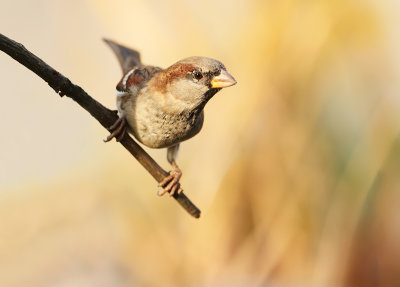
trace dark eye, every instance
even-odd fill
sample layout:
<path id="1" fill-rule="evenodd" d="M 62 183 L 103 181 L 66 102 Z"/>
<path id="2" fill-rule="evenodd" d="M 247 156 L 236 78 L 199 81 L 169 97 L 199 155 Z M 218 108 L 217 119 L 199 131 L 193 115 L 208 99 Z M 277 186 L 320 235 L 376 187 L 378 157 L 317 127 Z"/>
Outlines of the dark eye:
<path id="1" fill-rule="evenodd" d="M 193 72 L 193 76 L 196 80 L 200 80 L 203 76 L 202 73 L 196 70 L 194 71 Z"/>

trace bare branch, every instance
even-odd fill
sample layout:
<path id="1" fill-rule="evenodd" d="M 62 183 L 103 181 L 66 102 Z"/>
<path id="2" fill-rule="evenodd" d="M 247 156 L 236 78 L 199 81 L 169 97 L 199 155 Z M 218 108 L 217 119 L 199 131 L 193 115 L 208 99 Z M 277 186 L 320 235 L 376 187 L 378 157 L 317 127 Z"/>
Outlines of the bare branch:
<path id="1" fill-rule="evenodd" d="M 87 94 L 82 88 L 70 82 L 70 80 L 48 65 L 42 60 L 27 50 L 23 45 L 12 40 L 1 34 L 0 35 L 0 49 L 30 70 L 32 71 L 49 84 L 51 88 L 62 97 L 64 95 L 72 99 L 88 112 L 106 129 L 112 125 L 118 118 L 116 111 L 109 110 Z M 120 142 L 139 162 L 155 179 L 157 182 L 161 182 L 169 174 L 157 164 L 130 136 L 125 136 Z M 200 218 L 200 211 L 186 196 L 182 191 L 180 194 L 174 194 L 173 197 L 186 211 L 196 218 Z"/>

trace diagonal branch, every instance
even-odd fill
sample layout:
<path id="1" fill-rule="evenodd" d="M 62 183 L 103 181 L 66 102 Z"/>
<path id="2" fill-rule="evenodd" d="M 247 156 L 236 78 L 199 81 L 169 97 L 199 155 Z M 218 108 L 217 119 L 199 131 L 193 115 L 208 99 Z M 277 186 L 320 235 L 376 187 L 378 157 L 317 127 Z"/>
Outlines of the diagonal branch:
<path id="1" fill-rule="evenodd" d="M 118 118 L 116 111 L 109 110 L 87 94 L 82 88 L 74 84 L 67 78 L 48 65 L 42 60 L 27 50 L 23 45 L 12 40 L 1 34 L 0 35 L 0 49 L 30 70 L 32 71 L 49 84 L 51 88 L 62 97 L 64 95 L 71 98 L 92 115 L 103 127 L 107 128 L 111 126 Z M 131 137 L 125 136 L 120 142 L 158 182 L 160 182 L 169 174 L 157 164 Z M 196 218 L 200 218 L 200 211 L 186 196 L 182 191 L 180 194 L 174 194 L 173 197 L 186 211 Z"/>

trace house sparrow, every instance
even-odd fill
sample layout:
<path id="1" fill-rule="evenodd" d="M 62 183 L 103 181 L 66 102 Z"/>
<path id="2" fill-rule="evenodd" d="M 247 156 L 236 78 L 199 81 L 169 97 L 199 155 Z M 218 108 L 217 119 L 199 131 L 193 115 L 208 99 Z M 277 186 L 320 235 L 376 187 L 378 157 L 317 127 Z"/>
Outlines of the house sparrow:
<path id="1" fill-rule="evenodd" d="M 182 191 L 179 183 L 182 173 L 176 162 L 180 142 L 184 141 L 194 136 L 201 130 L 204 118 L 203 109 L 206 103 L 221 89 L 236 84 L 235 80 L 226 70 L 225 66 L 220 62 L 214 59 L 203 57 L 190 57 L 179 61 L 166 69 L 142 64 L 138 52 L 109 40 L 104 39 L 116 55 L 118 59 L 124 75 L 117 85 L 117 103 L 119 119 L 109 128 L 111 134 L 103 141 L 107 142 L 114 138 L 119 142 L 128 131 L 141 143 L 151 148 L 167 148 L 167 158 L 173 169 L 168 177 L 159 184 L 162 189 L 157 194 L 162 195 L 168 192 L 172 194 Z"/>

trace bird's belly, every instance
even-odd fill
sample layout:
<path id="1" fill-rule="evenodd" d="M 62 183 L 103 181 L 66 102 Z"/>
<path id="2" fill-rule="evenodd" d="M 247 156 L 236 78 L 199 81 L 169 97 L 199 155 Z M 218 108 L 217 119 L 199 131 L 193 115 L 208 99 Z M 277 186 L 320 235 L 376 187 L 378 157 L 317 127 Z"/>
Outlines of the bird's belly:
<path id="1" fill-rule="evenodd" d="M 126 117 L 132 133 L 138 141 L 151 148 L 163 148 L 175 145 L 196 135 L 201 129 L 203 122 L 203 114 L 196 116 L 177 115 L 177 116 L 166 114 L 151 114 L 144 111 L 133 114 L 135 115 L 127 115 Z"/>

